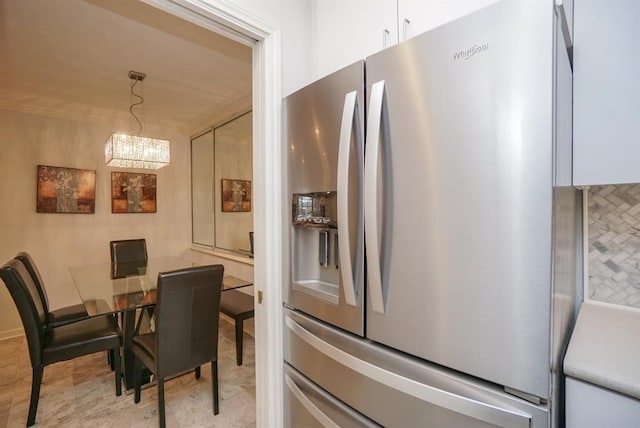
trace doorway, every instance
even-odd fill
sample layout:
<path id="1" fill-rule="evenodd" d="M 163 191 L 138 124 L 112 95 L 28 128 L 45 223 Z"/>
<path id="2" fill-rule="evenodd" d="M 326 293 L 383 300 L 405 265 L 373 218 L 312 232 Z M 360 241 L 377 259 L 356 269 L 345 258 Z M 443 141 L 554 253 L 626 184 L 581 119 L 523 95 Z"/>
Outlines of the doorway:
<path id="1" fill-rule="evenodd" d="M 280 136 L 280 107 L 281 87 L 280 32 L 241 10 L 216 0 L 208 0 L 208 4 L 162 0 L 142 0 L 147 3 L 178 17 L 240 42 L 250 44 L 253 50 L 253 147 L 254 219 L 255 242 L 254 283 L 256 298 L 255 323 L 256 369 L 256 414 L 257 426 L 283 426 L 282 391 L 282 302 L 280 285 L 282 276 L 282 229 L 281 220 L 283 216 L 280 185 L 282 178 Z"/>
<path id="2" fill-rule="evenodd" d="M 130 121 L 129 111 L 118 117 L 104 102 L 110 100 L 119 107 L 129 97 L 126 70 L 149 71 L 141 57 L 143 42 L 159 52 L 165 52 L 163 41 L 158 38 L 137 37 L 128 26 L 137 19 L 120 20 L 115 26 L 106 18 L 121 15 L 131 18 L 132 10 L 148 9 L 136 18 L 149 27 L 171 30 L 186 23 L 198 25 L 200 33 L 220 35 L 250 47 L 253 67 L 253 157 L 255 255 L 255 287 L 259 302 L 256 306 L 257 418 L 259 425 L 280 426 L 282 364 L 280 279 L 282 275 L 281 248 L 280 141 L 280 33 L 231 4 L 217 0 L 142 0 L 128 3 L 105 0 L 81 0 L 83 13 L 88 10 L 98 20 L 90 21 L 86 15 L 69 13 L 75 2 L 30 2 L 14 0 L 1 2 L 0 13 L 5 24 L 2 46 L 4 57 L 2 84 L 6 102 L 19 101 L 16 111 L 46 116 L 52 106 L 68 108 L 69 121 L 56 111 L 53 120 L 37 123 L 43 135 L 50 136 L 53 122 L 57 138 L 34 140 L 20 146 L 20 155 L 28 162 L 38 156 L 56 163 L 66 161 L 59 149 L 63 145 L 70 151 L 78 147 L 89 148 L 72 166 L 94 165 L 103 172 L 103 206 L 108 207 L 108 173 L 102 163 L 101 143 L 116 124 Z M 62 244 L 63 248 L 69 248 L 68 256 L 58 252 L 45 261 L 45 268 L 53 273 L 54 281 L 63 284 L 67 279 L 69 261 L 95 263 L 108 250 L 104 244 L 113 230 L 124 234 L 121 218 L 104 209 L 96 215 L 101 224 L 82 247 Z M 145 131 L 152 125 L 153 116 L 177 119 L 178 125 L 195 110 L 191 104 L 174 102 L 182 110 L 160 116 L 154 112 L 163 100 L 155 99 L 150 86 L 156 82 L 166 83 L 160 74 L 151 73 L 147 79 Z M 182 210 L 178 219 L 150 222 L 146 216 L 131 217 L 131 224 L 141 227 L 153 223 L 153 227 L 167 229 L 164 224 L 188 224 L 188 210 Z M 48 227 L 51 236 L 36 236 L 28 243 L 36 253 L 47 253 L 46 242 L 60 235 L 75 237 L 70 233 L 61 233 L 59 228 Z M 167 182 L 183 184 L 187 193 L 188 180 L 179 177 L 179 167 L 170 173 L 164 172 Z M 68 229 L 89 223 L 86 216 L 79 222 L 60 222 L 60 216 L 56 220 Z M 186 231 L 175 234 L 185 238 L 183 242 L 164 242 L 183 249 L 190 240 Z M 149 8 L 166 15 L 160 27 L 150 16 Z M 118 39 L 121 43 L 110 47 L 97 46 L 95 39 L 99 36 L 111 43 Z M 23 96 L 19 89 L 33 91 L 47 86 L 48 91 L 34 96 Z M 178 88 L 191 88 L 190 82 L 182 80 L 183 74 L 174 74 Z M 121 53 L 131 46 L 139 48 L 131 58 L 122 58 Z M 63 37 L 65 26 L 79 32 L 76 36 Z M 176 63 L 176 57 L 165 55 L 155 59 Z M 15 120 L 15 127 L 32 131 L 32 127 Z M 14 28 L 18 37 L 6 38 L 9 28 Z M 46 41 L 35 51 L 34 39 Z M 21 14 L 14 13 L 16 7 L 31 9 Z M 89 54 L 80 58 L 79 49 L 89 49 Z M 37 221 L 44 225 L 50 218 L 38 217 Z M 36 18 L 41 18 L 44 26 L 33 25 Z M 55 97 L 61 94 L 70 97 L 61 102 Z M 178 158 L 174 160 L 185 169 L 189 167 Z M 16 84 L 10 91 L 4 92 L 5 85 Z M 70 63 L 76 66 L 71 73 L 65 66 Z M 35 101 L 36 106 L 26 105 L 26 101 Z M 11 307 L 13 317 L 17 322 L 17 313 Z M 166 244 L 164 251 L 175 251 Z M 59 294 L 63 300 L 67 297 L 62 290 Z M 123 94 L 117 100 L 111 94 Z M 87 101 L 82 97 L 88 94 L 91 99 Z M 160 189 L 170 188 L 163 184 Z"/>

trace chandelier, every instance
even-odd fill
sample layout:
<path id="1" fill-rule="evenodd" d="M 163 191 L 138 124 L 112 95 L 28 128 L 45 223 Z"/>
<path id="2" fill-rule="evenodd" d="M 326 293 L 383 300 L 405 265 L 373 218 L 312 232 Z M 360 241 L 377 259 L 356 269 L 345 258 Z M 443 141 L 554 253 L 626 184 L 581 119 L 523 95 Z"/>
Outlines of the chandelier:
<path id="1" fill-rule="evenodd" d="M 134 113 L 133 108 L 143 104 L 144 98 L 134 92 L 134 88 L 138 82 L 142 82 L 146 76 L 146 74 L 134 71 L 130 71 L 128 75 L 133 82 L 130 88 L 131 95 L 139 98 L 139 102 L 133 103 L 129 110 L 138 125 L 138 135 L 132 135 L 121 133 L 112 133 L 107 139 L 105 143 L 105 166 L 128 168 L 158 169 L 170 164 L 170 141 L 146 137 L 141 137 L 142 127 L 142 123 Z"/>

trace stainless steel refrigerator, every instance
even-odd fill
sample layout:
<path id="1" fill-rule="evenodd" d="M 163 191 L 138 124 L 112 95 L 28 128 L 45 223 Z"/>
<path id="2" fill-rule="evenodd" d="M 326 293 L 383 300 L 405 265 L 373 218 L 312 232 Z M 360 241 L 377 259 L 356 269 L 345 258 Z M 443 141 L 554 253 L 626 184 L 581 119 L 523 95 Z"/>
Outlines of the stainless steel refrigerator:
<path id="1" fill-rule="evenodd" d="M 292 208 L 287 223 L 290 263 L 284 294 L 285 417 L 287 426 L 549 427 L 562 425 L 561 360 L 573 319 L 576 290 L 578 199 L 571 185 L 571 66 L 563 31 L 563 16 L 551 0 L 504 0 L 347 67 L 292 94 L 284 100 L 284 127 L 288 151 L 287 190 Z"/>

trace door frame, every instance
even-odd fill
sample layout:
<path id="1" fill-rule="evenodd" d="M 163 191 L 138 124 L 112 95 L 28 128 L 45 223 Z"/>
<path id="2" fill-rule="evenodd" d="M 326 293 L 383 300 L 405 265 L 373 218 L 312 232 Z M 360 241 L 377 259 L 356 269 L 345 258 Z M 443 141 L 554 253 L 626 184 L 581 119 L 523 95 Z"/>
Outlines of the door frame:
<path id="1" fill-rule="evenodd" d="M 281 219 L 284 215 L 282 205 L 282 189 L 281 100 L 281 45 L 279 29 L 242 9 L 222 0 L 139 0 L 163 11 L 251 47 L 253 54 L 252 76 L 253 80 L 253 133 L 254 227 L 256 238 L 254 252 L 254 287 L 256 298 L 255 318 L 256 420 L 258 427 L 270 427 L 283 426 L 283 395 L 282 300 L 281 283 L 283 271 L 282 252 L 283 248 Z"/>

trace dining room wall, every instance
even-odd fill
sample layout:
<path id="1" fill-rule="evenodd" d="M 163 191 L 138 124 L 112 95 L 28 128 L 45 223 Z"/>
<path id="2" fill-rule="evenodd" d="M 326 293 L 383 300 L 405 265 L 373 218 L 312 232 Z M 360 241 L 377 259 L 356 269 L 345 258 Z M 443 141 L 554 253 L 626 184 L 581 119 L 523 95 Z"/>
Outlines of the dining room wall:
<path id="1" fill-rule="evenodd" d="M 28 251 L 36 262 L 44 279 L 52 309 L 80 302 L 68 271 L 69 266 L 104 262 L 109 260 L 109 241 L 117 239 L 146 238 L 149 256 L 181 255 L 191 244 L 190 171 L 189 136 L 171 130 L 147 126 L 144 131 L 171 140 L 171 165 L 158 170 L 132 170 L 106 167 L 104 163 L 104 142 L 116 125 L 105 119 L 99 122 L 75 118 L 54 117 L 0 109 L 0 170 L 2 174 L 0 181 L 0 260 L 2 264 L 21 251 Z M 96 170 L 95 214 L 36 213 L 37 165 L 44 165 Z M 157 213 L 111 213 L 110 183 L 112 171 L 122 171 L 152 173 L 157 175 Z M 22 325 L 6 287 L 0 288 L 0 338 L 22 333 Z"/>

